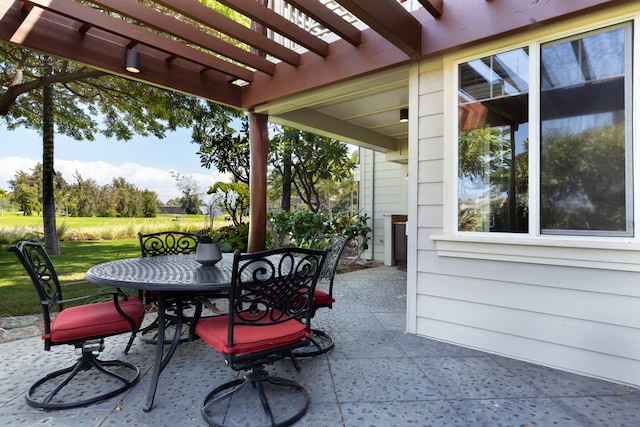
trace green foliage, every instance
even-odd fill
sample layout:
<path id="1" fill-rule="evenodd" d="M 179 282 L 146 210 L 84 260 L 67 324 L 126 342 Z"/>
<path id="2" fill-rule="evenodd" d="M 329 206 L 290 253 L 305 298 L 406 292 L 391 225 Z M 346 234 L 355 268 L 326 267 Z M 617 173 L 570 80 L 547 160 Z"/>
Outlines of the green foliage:
<path id="1" fill-rule="evenodd" d="M 100 186 L 92 179 L 85 180 L 78 172 L 75 176 L 76 182 L 68 184 L 60 172 L 56 172 L 54 179 L 54 191 L 56 198 L 57 210 L 67 215 L 78 216 L 123 217 L 155 217 L 158 213 L 159 200 L 155 192 L 148 190 L 140 190 L 134 185 L 128 182 L 122 177 L 114 178 L 110 184 Z M 25 215 L 32 215 L 40 212 L 42 204 L 42 163 L 37 163 L 30 174 L 22 170 L 17 171 L 13 180 L 8 181 L 12 189 L 12 201 L 22 209 Z"/>
<path id="2" fill-rule="evenodd" d="M 132 239 L 137 237 L 137 232 L 149 233 L 170 230 L 193 232 L 202 228 L 203 215 L 182 215 L 180 221 L 173 221 L 174 215 L 161 214 L 154 218 L 111 218 L 97 217 L 83 218 L 58 216 L 57 223 L 57 230 L 61 241 L 87 241 Z M 31 238 L 37 238 L 43 242 L 43 227 L 41 218 L 32 216 L 24 216 L 20 213 L 4 211 L 0 225 L 0 244 L 10 244 L 22 240 L 27 240 Z"/>
<path id="3" fill-rule="evenodd" d="M 176 182 L 176 184 L 183 195 L 179 200 L 180 206 L 184 209 L 187 214 L 195 214 L 199 213 L 199 207 L 203 204 L 198 194 L 197 182 L 192 176 L 185 176 L 173 170 L 169 172 Z"/>
<path id="4" fill-rule="evenodd" d="M 605 230 L 624 231 L 627 227 L 625 175 L 626 177 L 625 132 L 625 122 L 609 126 L 587 130 L 575 134 L 547 131 L 543 136 L 543 145 L 541 183 L 541 228 L 571 230 Z"/>
<path id="5" fill-rule="evenodd" d="M 269 219 L 273 226 L 274 233 L 279 236 L 289 234 L 291 238 L 291 242 L 298 246 L 304 246 L 310 243 L 314 235 L 319 234 L 326 233 L 331 231 L 329 218 L 323 213 L 315 213 L 309 210 L 299 210 L 293 213 L 282 211 L 269 215 Z"/>
<path id="6" fill-rule="evenodd" d="M 240 182 L 231 183 L 217 182 L 209 189 L 208 193 L 213 195 L 214 204 L 221 206 L 227 212 L 235 226 L 245 223 L 243 217 L 248 216 L 250 200 L 249 187 L 246 183 Z"/>
<path id="7" fill-rule="evenodd" d="M 291 242 L 298 246 L 307 246 L 316 234 L 337 234 L 351 237 L 353 241 L 358 242 L 360 252 L 366 250 L 368 246 L 369 237 L 371 230 L 368 224 L 370 218 L 366 215 L 357 215 L 353 216 L 345 215 L 341 215 L 331 220 L 323 213 L 314 213 L 308 210 L 301 210 L 292 213 L 281 211 L 268 215 L 273 228 L 273 232 L 280 238 L 279 246 L 282 244 L 282 236 L 289 234 L 291 238 Z"/>
<path id="8" fill-rule="evenodd" d="M 280 180 L 283 188 L 288 188 L 290 183 L 300 198 L 312 212 L 317 212 L 324 208 L 325 212 L 329 210 L 327 182 L 340 182 L 352 176 L 355 163 L 349 156 L 349 152 L 347 144 L 334 139 L 324 137 L 292 128 L 284 127 L 281 132 L 277 134 L 271 139 L 269 152 L 270 162 L 274 168 L 271 179 Z M 289 206 L 285 202 L 283 206 Z"/>
<path id="9" fill-rule="evenodd" d="M 232 252 L 232 246 L 227 243 L 223 237 L 223 233 L 218 230 L 214 232 L 210 229 L 204 229 L 196 232 L 197 238 L 199 243 L 215 243 L 219 248 L 221 252 Z"/>
<path id="10" fill-rule="evenodd" d="M 237 250 L 243 252 L 247 252 L 249 233 L 249 224 L 244 223 L 239 225 L 222 227 L 218 230 L 221 235 L 221 240 L 227 243 L 231 248 L 230 252 Z"/>
<path id="11" fill-rule="evenodd" d="M 188 112 L 200 102 L 193 97 L 161 89 L 139 82 L 115 76 L 63 59 L 44 60 L 45 55 L 4 43 L 0 45 L 0 81 L 11 82 L 0 95 L 11 93 L 11 96 L 0 96 L 0 113 L 4 118 L 10 130 L 22 126 L 42 132 L 43 103 L 37 101 L 42 99 L 43 87 L 53 84 L 54 94 L 56 132 L 78 140 L 93 141 L 97 132 L 121 140 L 129 140 L 135 135 L 164 137 L 167 130 L 190 126 L 192 117 Z M 43 67 L 46 62 L 51 63 L 52 69 L 50 75 L 45 74 Z M 103 127 L 96 120 L 97 116 L 103 119 Z"/>
<path id="12" fill-rule="evenodd" d="M 485 127 L 460 132 L 458 142 L 458 173 L 461 196 L 458 205 L 458 230 L 463 231 L 495 231 L 526 232 L 528 228 L 528 185 L 529 181 L 528 166 L 528 140 L 522 141 L 522 151 L 518 153 L 515 145 L 518 141 L 512 141 L 511 128 L 507 126 Z"/>
<path id="13" fill-rule="evenodd" d="M 249 184 L 250 144 L 249 140 L 248 121 L 246 115 L 240 110 L 209 102 L 201 105 L 193 111 L 194 117 L 192 136 L 192 142 L 200 145 L 198 153 L 202 165 L 207 168 L 213 167 L 222 173 L 229 173 L 233 175 L 235 181 Z M 234 128 L 233 124 L 241 126 L 239 131 Z"/>
<path id="14" fill-rule="evenodd" d="M 334 219 L 332 224 L 334 233 L 346 236 L 350 236 L 353 240 L 359 242 L 359 248 L 360 252 L 368 249 L 369 236 L 372 230 L 368 224 L 370 217 L 366 214 L 362 215 L 356 215 L 352 216 L 346 215 L 341 215 Z"/>
<path id="15" fill-rule="evenodd" d="M 331 232 L 330 222 L 329 218 L 322 212 L 315 213 L 309 210 L 298 210 L 291 215 L 290 220 L 290 231 L 292 235 L 292 241 L 299 246 L 304 246 L 308 245 L 316 234 Z"/>

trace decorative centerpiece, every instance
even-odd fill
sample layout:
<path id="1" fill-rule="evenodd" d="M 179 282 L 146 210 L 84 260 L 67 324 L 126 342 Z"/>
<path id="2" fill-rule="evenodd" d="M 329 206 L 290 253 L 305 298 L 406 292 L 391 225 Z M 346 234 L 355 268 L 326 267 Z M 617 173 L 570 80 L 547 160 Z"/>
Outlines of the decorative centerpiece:
<path id="1" fill-rule="evenodd" d="M 221 237 L 220 233 L 213 234 L 197 233 L 198 237 L 198 244 L 196 248 L 195 257 L 196 261 L 205 266 L 214 266 L 222 257 L 221 250 L 219 244 L 226 245 L 228 244 L 219 241 Z"/>

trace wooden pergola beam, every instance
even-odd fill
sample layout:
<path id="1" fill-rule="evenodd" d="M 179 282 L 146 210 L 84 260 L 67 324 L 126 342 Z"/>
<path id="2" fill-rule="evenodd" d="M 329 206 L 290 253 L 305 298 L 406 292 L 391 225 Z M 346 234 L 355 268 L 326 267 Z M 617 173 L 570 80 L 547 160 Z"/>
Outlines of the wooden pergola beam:
<path id="1" fill-rule="evenodd" d="M 32 8 L 32 13 L 26 13 L 21 6 L 21 1 L 0 1 L 0 39 L 16 45 L 68 59 L 117 75 L 142 81 L 167 89 L 202 97 L 209 100 L 241 108 L 241 88 L 229 84 L 227 75 L 211 70 L 203 72 L 202 67 L 185 61 L 176 61 L 168 63 L 164 58 L 143 54 L 141 73 L 134 75 L 126 72 L 122 66 L 122 62 L 127 40 L 95 28 L 83 33 L 79 31 L 80 26 L 77 20 L 68 19 L 36 7 Z"/>
<path id="2" fill-rule="evenodd" d="M 204 68 L 209 68 L 220 72 L 249 82 L 253 80 L 253 75 L 251 71 L 181 43 L 122 20 L 108 15 L 97 10 L 73 1 L 53 0 L 25 0 L 39 8 L 90 25 L 101 30 L 147 46 L 160 52 L 164 52 L 167 57 L 174 54 L 200 65 Z M 30 13 L 34 13 L 35 7 Z"/>
<path id="3" fill-rule="evenodd" d="M 421 52 L 421 23 L 399 3 L 395 1 L 388 2 L 364 0 L 335 0 L 341 5 L 352 13 L 365 23 L 372 29 L 403 52 L 410 57 L 418 57 Z"/>
<path id="4" fill-rule="evenodd" d="M 150 8 L 139 3 L 126 0 L 93 0 L 92 2 L 106 9 L 127 17 L 163 33 L 170 34 L 178 38 L 199 46 L 268 74 L 273 75 L 275 71 L 275 64 L 263 58 L 255 56 L 248 51 L 224 41 L 184 22 Z"/>
<path id="5" fill-rule="evenodd" d="M 301 63 L 299 54 L 252 30 L 218 13 L 206 6 L 193 0 L 155 0 L 155 2 L 162 5 L 195 21 L 217 30 L 237 40 L 262 51 L 293 66 L 297 66 Z"/>
<path id="6" fill-rule="evenodd" d="M 437 19 L 441 17 L 443 13 L 443 0 L 418 0 L 421 5 L 435 18 Z"/>
<path id="7" fill-rule="evenodd" d="M 217 0 L 218 2 L 227 6 L 250 18 L 252 21 L 257 22 L 277 33 L 280 34 L 320 56 L 325 57 L 329 54 L 329 48 L 328 43 L 314 36 L 302 28 L 279 15 L 256 0 Z"/>
<path id="8" fill-rule="evenodd" d="M 309 16 L 351 44 L 357 47 L 361 42 L 361 31 L 350 24 L 344 19 L 316 0 L 287 0 L 287 2 L 308 16 Z"/>

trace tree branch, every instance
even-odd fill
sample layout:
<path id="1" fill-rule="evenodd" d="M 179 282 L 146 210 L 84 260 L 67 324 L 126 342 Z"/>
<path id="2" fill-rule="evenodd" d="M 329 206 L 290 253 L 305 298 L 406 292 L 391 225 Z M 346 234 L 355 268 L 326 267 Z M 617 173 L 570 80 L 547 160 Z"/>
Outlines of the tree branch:
<path id="1" fill-rule="evenodd" d="M 106 72 L 95 70 L 83 71 L 68 73 L 57 74 L 49 76 L 45 76 L 23 83 L 17 83 L 17 78 L 14 79 L 14 83 L 0 96 L 0 116 L 7 116 L 10 109 L 15 103 L 16 99 L 21 95 L 35 89 L 43 87 L 50 84 L 63 83 L 67 83 L 75 81 L 98 78 L 108 74 Z M 16 71 L 16 77 L 22 72 Z"/>

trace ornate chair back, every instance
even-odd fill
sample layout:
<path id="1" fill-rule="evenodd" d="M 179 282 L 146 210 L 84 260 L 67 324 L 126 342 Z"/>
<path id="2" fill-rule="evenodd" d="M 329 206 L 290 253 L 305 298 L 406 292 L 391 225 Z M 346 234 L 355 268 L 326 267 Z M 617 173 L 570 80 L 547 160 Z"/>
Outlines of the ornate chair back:
<path id="1" fill-rule="evenodd" d="M 174 255 L 195 253 L 198 242 L 197 234 L 175 231 L 165 231 L 163 232 L 152 233 L 146 234 L 138 233 L 142 257 L 151 256 Z"/>
<path id="2" fill-rule="evenodd" d="M 27 402 L 32 406 L 45 409 L 63 409 L 82 406 L 115 396 L 132 386 L 139 379 L 139 369 L 134 365 L 117 360 L 102 361 L 97 358 L 97 354 L 104 349 L 104 337 L 125 333 L 131 333 L 125 352 L 129 350 L 144 317 L 145 311 L 143 303 L 136 297 L 126 295 L 120 292 L 101 293 L 64 301 L 61 287 L 54 267 L 46 251 L 38 241 L 20 241 L 17 245 L 8 246 L 8 250 L 15 253 L 29 275 L 38 295 L 42 308 L 44 324 L 44 332 L 43 336 L 45 351 L 56 345 L 71 345 L 82 350 L 82 354 L 74 366 L 56 371 L 37 381 L 31 386 L 26 395 Z M 116 381 L 105 381 L 104 387 L 97 387 L 81 380 L 73 381 L 77 373 L 91 369 Z M 64 306 L 84 300 L 91 301 L 91 303 L 69 307 Z M 108 299 L 101 302 L 92 302 L 99 298 Z"/>

